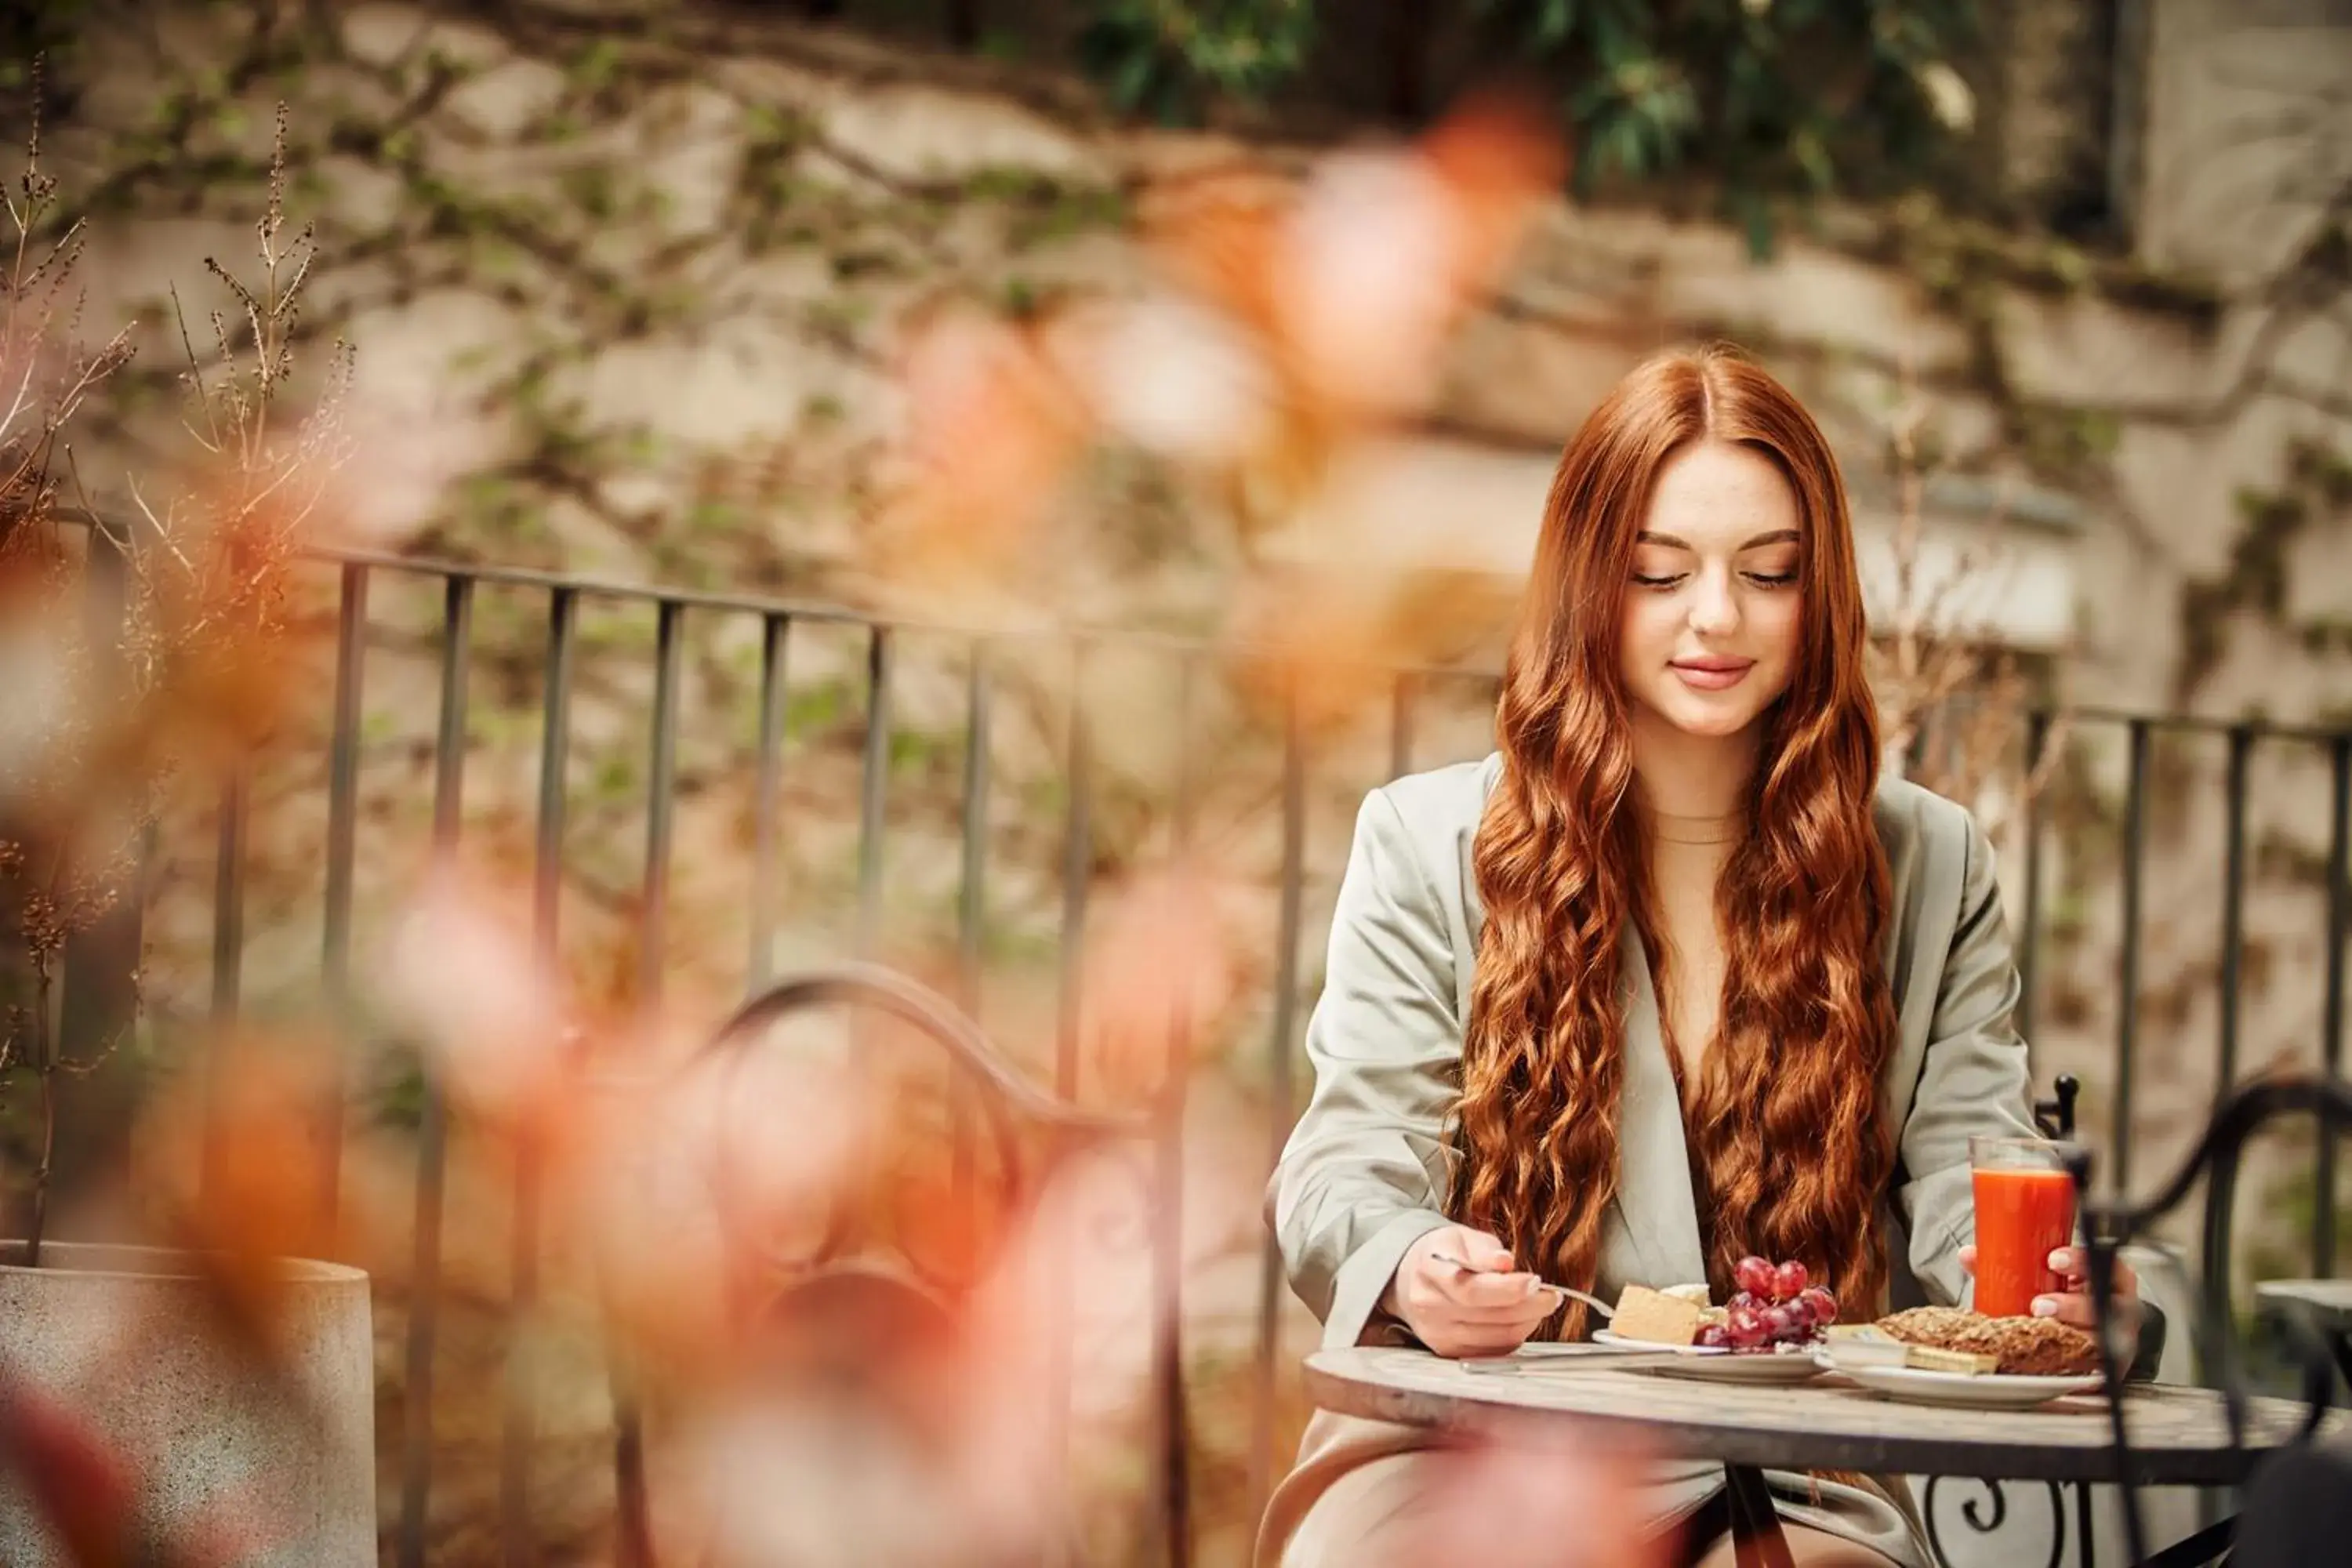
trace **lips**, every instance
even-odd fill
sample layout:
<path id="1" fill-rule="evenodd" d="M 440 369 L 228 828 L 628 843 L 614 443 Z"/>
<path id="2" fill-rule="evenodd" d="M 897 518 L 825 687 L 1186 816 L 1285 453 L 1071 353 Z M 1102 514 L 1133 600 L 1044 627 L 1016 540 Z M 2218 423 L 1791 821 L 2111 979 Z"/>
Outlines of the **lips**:
<path id="1" fill-rule="evenodd" d="M 1737 685 L 1754 666 L 1755 660 L 1727 656 L 1701 656 L 1672 661 L 1670 668 L 1685 685 L 1699 690 L 1722 690 Z"/>

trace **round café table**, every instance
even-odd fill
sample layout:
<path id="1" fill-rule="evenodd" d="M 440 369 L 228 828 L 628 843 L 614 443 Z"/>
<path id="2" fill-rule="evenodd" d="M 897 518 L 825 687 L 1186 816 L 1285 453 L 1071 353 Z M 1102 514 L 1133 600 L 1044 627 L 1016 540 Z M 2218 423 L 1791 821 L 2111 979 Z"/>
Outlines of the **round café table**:
<path id="1" fill-rule="evenodd" d="M 2255 1289 L 2258 1303 L 2269 1310 L 2299 1312 L 2321 1327 L 2341 1331 L 2352 1331 L 2352 1279 L 2274 1279 L 2257 1282 Z"/>
<path id="2" fill-rule="evenodd" d="M 1318 1352 L 1306 1362 L 1307 1390 L 1317 1405 L 1340 1413 L 1461 1432 L 1524 1429 L 1531 1419 L 1570 1422 L 1584 1432 L 1622 1433 L 1659 1457 L 1711 1459 L 1726 1464 L 1738 1563 L 1769 1568 L 1790 1562 L 1760 1471 L 1836 1469 L 1931 1477 L 1921 1506 L 1937 1557 L 1944 1555 L 1932 1514 L 1936 1483 L 1946 1477 L 1973 1478 L 1988 1484 L 1991 1518 L 1969 1502 L 1963 1517 L 1982 1533 L 1997 1528 L 2007 1506 L 1997 1483 L 2016 1480 L 2046 1484 L 2058 1522 L 2053 1568 L 2064 1553 L 2063 1483 L 2074 1483 L 2084 1568 L 2091 1564 L 2089 1485 L 2117 1479 L 2106 1404 L 2101 1395 L 2070 1398 L 2036 1410 L 2011 1412 L 1936 1407 L 1891 1401 L 1830 1374 L 1810 1384 L 1775 1386 L 1704 1382 L 1654 1374 L 1625 1356 L 1548 1354 L 1468 1364 L 1410 1348 L 1362 1347 Z M 2308 1416 L 2303 1405 L 2250 1397 L 2241 1443 L 2232 1445 L 2222 1395 L 2206 1389 L 2140 1383 L 2128 1388 L 2123 1405 L 2135 1485 L 2234 1486 L 2266 1453 L 2293 1440 Z M 2325 1419 L 2322 1433 L 2352 1431 L 2344 1411 Z M 2218 1552 L 2227 1524 L 2210 1531 Z"/>

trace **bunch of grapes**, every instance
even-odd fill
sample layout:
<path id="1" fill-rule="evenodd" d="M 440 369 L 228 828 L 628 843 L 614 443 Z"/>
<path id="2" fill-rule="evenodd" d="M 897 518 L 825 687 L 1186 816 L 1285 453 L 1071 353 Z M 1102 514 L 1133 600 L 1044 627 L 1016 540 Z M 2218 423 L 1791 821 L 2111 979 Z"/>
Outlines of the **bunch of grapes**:
<path id="1" fill-rule="evenodd" d="M 1728 1305 L 1726 1321 L 1702 1330 L 1700 1344 L 1742 1352 L 1765 1352 L 1783 1347 L 1801 1347 L 1821 1338 L 1822 1330 L 1837 1320 L 1838 1307 L 1833 1295 L 1823 1287 L 1809 1285 L 1805 1265 L 1792 1260 L 1775 1265 L 1761 1257 L 1741 1258 L 1735 1269 L 1736 1294 Z"/>

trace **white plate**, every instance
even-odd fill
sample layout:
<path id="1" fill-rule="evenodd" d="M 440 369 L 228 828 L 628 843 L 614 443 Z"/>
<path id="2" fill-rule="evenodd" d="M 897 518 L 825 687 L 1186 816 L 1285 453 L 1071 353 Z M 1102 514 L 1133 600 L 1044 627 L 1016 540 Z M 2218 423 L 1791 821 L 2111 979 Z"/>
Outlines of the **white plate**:
<path id="1" fill-rule="evenodd" d="M 1843 1365 L 1834 1370 L 1864 1387 L 1904 1402 L 1971 1408 L 2017 1410 L 2032 1408 L 2067 1395 L 2100 1390 L 2103 1381 L 2098 1375 L 2032 1376 L 1991 1373 L 1976 1375 L 1918 1369 Z"/>
<path id="2" fill-rule="evenodd" d="M 1695 1358 L 1716 1358 L 1727 1356 L 1730 1352 L 1722 1348 L 1636 1339 L 1602 1328 L 1591 1336 L 1592 1342 L 1620 1351 L 1637 1351 L 1671 1353 Z"/>
<path id="3" fill-rule="evenodd" d="M 1594 1342 L 1620 1350 L 1661 1352 L 1667 1358 L 1644 1363 L 1639 1369 L 1662 1375 L 1713 1382 L 1777 1384 L 1790 1384 L 1811 1381 L 1825 1370 L 1812 1354 L 1804 1352 L 1738 1353 L 1721 1348 L 1633 1340 L 1603 1329 L 1593 1335 Z"/>

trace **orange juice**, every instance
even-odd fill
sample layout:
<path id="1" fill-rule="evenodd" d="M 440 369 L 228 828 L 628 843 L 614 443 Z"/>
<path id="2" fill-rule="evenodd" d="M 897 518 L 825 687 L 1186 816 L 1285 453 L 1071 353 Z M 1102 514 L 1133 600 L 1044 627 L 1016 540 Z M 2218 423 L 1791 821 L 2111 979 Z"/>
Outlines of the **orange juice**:
<path id="1" fill-rule="evenodd" d="M 1974 1308 L 1979 1313 L 1994 1317 L 2028 1315 L 2034 1297 L 2061 1290 L 2064 1279 L 2048 1266 L 2048 1254 L 2073 1242 L 2075 1194 L 2073 1179 L 2064 1170 L 1979 1167 L 1972 1171 L 1976 1248 Z"/>

